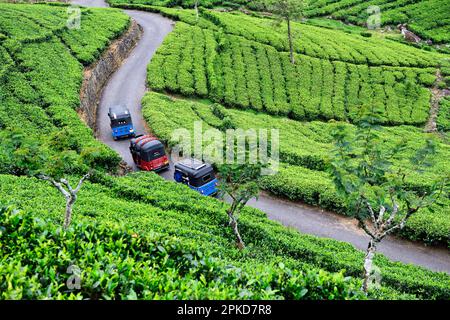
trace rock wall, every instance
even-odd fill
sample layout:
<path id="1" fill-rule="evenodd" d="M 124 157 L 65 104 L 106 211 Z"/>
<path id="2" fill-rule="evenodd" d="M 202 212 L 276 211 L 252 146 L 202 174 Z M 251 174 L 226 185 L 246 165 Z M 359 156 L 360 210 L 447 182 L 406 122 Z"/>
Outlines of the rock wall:
<path id="1" fill-rule="evenodd" d="M 96 131 L 96 121 L 97 109 L 101 96 L 104 87 L 113 73 L 120 67 L 122 63 L 133 49 L 141 37 L 143 31 L 141 27 L 133 20 L 132 21 L 129 28 L 120 38 L 116 39 L 102 55 L 98 61 L 84 70 L 84 77 L 80 93 L 80 97 L 81 103 L 78 112 L 82 120 L 91 128 Z"/>

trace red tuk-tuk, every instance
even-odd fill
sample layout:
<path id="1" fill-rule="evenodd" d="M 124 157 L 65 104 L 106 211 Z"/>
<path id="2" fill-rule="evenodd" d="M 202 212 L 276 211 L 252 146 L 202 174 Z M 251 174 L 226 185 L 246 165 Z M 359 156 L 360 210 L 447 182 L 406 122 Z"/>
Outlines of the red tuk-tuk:
<path id="1" fill-rule="evenodd" d="M 156 137 L 149 135 L 142 135 L 130 140 L 130 151 L 132 155 L 133 159 L 139 169 L 143 170 L 150 171 L 160 171 L 169 168 L 169 161 L 167 156 L 165 152 L 164 146 Z"/>

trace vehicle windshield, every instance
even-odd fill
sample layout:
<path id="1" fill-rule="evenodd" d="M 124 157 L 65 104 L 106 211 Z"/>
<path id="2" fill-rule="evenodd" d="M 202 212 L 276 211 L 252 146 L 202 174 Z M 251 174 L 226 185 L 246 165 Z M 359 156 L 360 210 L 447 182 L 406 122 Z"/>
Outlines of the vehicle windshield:
<path id="1" fill-rule="evenodd" d="M 124 126 L 132 124 L 131 117 L 123 117 L 125 118 L 113 119 L 111 121 L 111 126 L 114 127 Z"/>

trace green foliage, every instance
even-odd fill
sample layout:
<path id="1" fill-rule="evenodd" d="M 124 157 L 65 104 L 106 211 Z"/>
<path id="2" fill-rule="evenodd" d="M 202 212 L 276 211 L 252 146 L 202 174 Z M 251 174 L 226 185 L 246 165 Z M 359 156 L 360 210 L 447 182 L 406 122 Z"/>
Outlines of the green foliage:
<path id="1" fill-rule="evenodd" d="M 337 1 L 310 1 L 306 11 L 306 15 L 311 17 L 330 16 L 334 18 L 361 25 L 365 24 L 371 13 L 367 10 L 369 6 L 374 5 L 379 7 L 381 14 L 381 23 L 384 25 L 397 25 L 403 23 L 407 23 L 409 28 L 414 32 L 427 39 L 431 39 L 435 42 L 440 43 L 448 43 L 450 40 L 449 34 L 448 13 L 450 9 L 450 3 L 437 0 L 417 1 L 399 0 L 395 1 L 377 0 L 371 1 L 349 0 L 339 0 Z"/>
<path id="2" fill-rule="evenodd" d="M 247 241 L 248 249 L 238 252 L 229 245 L 234 239 L 232 231 L 225 227 L 227 204 L 198 195 L 184 186 L 166 182 L 152 174 L 138 173 L 118 178 L 98 173 L 81 189 L 73 230 L 63 232 L 53 225 L 33 220 L 29 216 L 45 217 L 60 225 L 63 198 L 43 181 L 0 174 L 0 195 L 3 200 L 29 212 L 15 222 L 12 215 L 1 223 L 25 223 L 9 239 L 8 246 L 16 254 L 0 254 L 0 289 L 4 298 L 60 298 L 162 298 L 166 299 L 231 298 L 301 298 L 308 299 L 357 298 L 358 281 L 345 276 L 359 277 L 363 253 L 344 243 L 300 234 L 268 220 L 261 211 L 243 208 L 239 228 Z M 285 25 L 274 25 L 272 20 L 252 17 L 238 13 L 221 13 L 202 9 L 198 21 L 193 10 L 127 4 L 121 7 L 157 12 L 179 21 L 149 65 L 148 80 L 152 89 L 205 97 L 236 107 L 271 113 L 282 117 L 176 99 L 150 92 L 144 99 L 144 116 L 159 137 L 173 146 L 172 129 L 183 127 L 193 131 L 193 121 L 204 120 L 204 128 L 281 128 L 281 168 L 279 174 L 263 181 L 264 188 L 277 194 L 346 213 L 348 204 L 337 194 L 331 179 L 325 171 L 334 128 L 341 123 L 315 121 L 307 123 L 286 119 L 317 120 L 345 120 L 357 124 L 367 107 L 373 103 L 380 112 L 376 122 L 384 124 L 423 124 L 427 118 L 430 94 L 428 88 L 434 81 L 435 68 L 441 56 L 378 38 L 346 34 L 339 30 L 295 23 L 293 28 L 300 41 L 295 43 L 297 66 L 290 65 L 286 52 Z M 116 10 L 82 9 L 82 30 L 66 30 L 67 14 L 64 7 L 48 6 L 0 5 L 0 126 L 3 142 L 0 148 L 1 173 L 27 174 L 20 162 L 40 159 L 34 153 L 48 152 L 47 159 L 62 152 L 66 160 L 55 165 L 70 165 L 64 171 L 74 174 L 70 179 L 78 180 L 79 171 L 69 163 L 84 161 L 113 172 L 121 159 L 115 152 L 92 138 L 92 131 L 81 122 L 76 112 L 83 65 L 93 62 L 106 46 L 128 26 L 130 20 Z M 382 289 L 371 296 L 377 298 L 430 298 L 447 299 L 450 285 L 448 275 L 390 261 L 379 254 L 374 261 L 383 271 Z M 449 243 L 448 198 L 412 218 L 401 234 L 405 237 L 433 242 Z M 381 130 L 379 140 L 386 149 L 398 142 L 399 137 L 408 137 L 408 146 L 393 166 L 411 169 L 407 159 L 419 149 L 426 137 L 419 128 L 400 126 Z M 435 165 L 406 181 L 410 190 L 427 190 L 435 176 L 447 172 L 448 146 L 436 138 Z M 66 292 L 68 261 L 80 261 L 83 270 L 96 270 L 83 276 L 86 286 L 79 292 Z M 124 278 L 105 273 L 112 264 L 122 267 Z M 4 274 L 12 275 L 13 290 L 1 288 Z M 20 126 L 22 138 L 18 140 L 6 133 Z M 178 5 L 184 2 L 171 3 L 148 0 L 157 5 Z M 345 273 L 329 274 L 316 268 L 339 272 L 344 269 Z M 441 110 L 439 122 L 445 121 L 445 106 Z M 345 124 L 353 135 L 356 131 L 355 125 Z M 129 232 L 116 227 L 125 223 Z M 12 156 L 19 156 L 20 161 L 14 163 Z M 117 242 L 128 245 L 118 249 Z M 50 261 L 51 268 L 41 269 Z M 24 261 L 34 266 L 26 269 Z"/>
<path id="3" fill-rule="evenodd" d="M 261 10 L 266 10 L 278 16 L 282 19 L 288 19 L 292 20 L 299 19 L 303 17 L 306 4 L 306 1 L 300 0 L 266 0 L 262 1 L 262 6 Z"/>
<path id="4" fill-rule="evenodd" d="M 245 246 L 241 236 L 238 230 L 238 219 L 242 209 L 244 208 L 250 199 L 259 197 L 260 186 L 260 182 L 262 175 L 262 171 L 266 164 L 256 164 L 244 163 L 242 164 L 223 164 L 219 165 L 219 176 L 220 182 L 218 188 L 219 192 L 219 196 L 225 199 L 226 196 L 231 199 L 231 205 L 227 211 L 229 219 L 229 223 L 236 237 L 236 242 L 239 249 L 244 249 Z"/>
<path id="5" fill-rule="evenodd" d="M 111 40 L 118 38 L 129 26 L 130 20 L 128 16 L 116 10 L 108 9 L 100 9 L 91 8 L 91 9 L 82 11 L 80 24 L 80 28 L 66 29 L 60 35 L 61 39 L 65 45 L 69 47 L 72 53 L 83 65 L 87 65 L 91 64 L 97 60 L 106 47 L 110 44 Z M 99 24 L 103 27 L 98 28 Z"/>
<path id="6" fill-rule="evenodd" d="M 219 165 L 219 176 L 220 182 L 218 187 L 219 191 L 223 196 L 227 195 L 231 197 L 232 203 L 230 213 L 233 216 L 239 214 L 249 200 L 259 196 L 259 186 L 262 175 L 261 171 L 265 166 L 261 164 L 251 164 L 246 163 L 242 164 L 225 164 Z"/>
<path id="7" fill-rule="evenodd" d="M 352 32 L 360 32 L 361 27 L 365 27 L 369 17 L 373 12 L 366 10 L 371 6 L 376 6 L 380 8 L 381 16 L 381 24 L 395 26 L 402 23 L 407 23 L 409 29 L 426 39 L 430 39 L 436 43 L 448 43 L 450 39 L 448 35 L 449 28 L 448 19 L 449 3 L 436 0 L 417 0 L 413 1 L 407 0 L 398 0 L 394 1 L 378 0 L 367 1 L 355 0 L 312 1 L 307 0 L 301 13 L 311 19 L 309 24 Z M 193 8 L 195 2 L 191 0 L 109 0 L 108 2 L 114 6 L 151 7 L 149 6 L 174 7 Z M 219 7 L 234 9 L 243 7 L 258 11 L 268 11 L 268 7 L 260 4 L 270 1 L 257 1 L 235 0 L 230 1 L 216 0 L 202 0 L 199 5 L 206 8 Z M 348 23 L 357 24 L 358 27 L 352 25 L 340 24 L 329 19 L 324 19 L 321 17 L 329 17 Z M 293 0 L 292 2 L 297 9 L 299 5 Z M 164 8 L 164 10 L 178 10 L 170 8 Z M 193 15 L 191 20 L 195 20 Z"/>
<path id="8" fill-rule="evenodd" d="M 153 232 L 169 237 L 176 236 L 185 245 L 204 252 L 213 257 L 240 268 L 257 269 L 258 264 L 271 265 L 281 262 L 289 269 L 308 271 L 315 268 L 320 268 L 336 272 L 345 269 L 345 276 L 353 276 L 359 278 L 361 272 L 363 253 L 347 243 L 305 235 L 271 221 L 260 211 L 244 207 L 240 217 L 240 232 L 248 239 L 247 250 L 238 251 L 229 245 L 235 240 L 232 231 L 225 227 L 229 221 L 224 213 L 228 205 L 215 199 L 204 197 L 182 185 L 166 181 L 152 173 L 141 172 L 118 178 L 100 174 L 95 176 L 82 187 L 76 206 L 77 214 L 73 222 L 74 226 L 80 223 L 95 221 L 110 228 L 116 223 L 126 224 L 127 228 L 142 237 Z M 60 223 L 61 219 L 60 209 L 64 201 L 56 190 L 41 180 L 3 175 L 0 179 L 0 191 L 3 201 L 41 218 L 49 218 L 55 223 Z M 376 255 L 375 264 L 380 267 L 382 274 L 382 285 L 396 292 L 413 294 L 423 298 L 433 298 L 448 299 L 449 277 L 446 273 L 435 273 L 419 267 L 391 261 L 381 255 Z"/>
<path id="9" fill-rule="evenodd" d="M 2 173 L 8 173 L 16 175 L 32 175 L 36 174 L 36 171 L 40 169 L 42 164 L 46 162 L 46 153 L 44 148 L 38 144 L 35 140 L 20 133 L 20 131 L 9 131 L 5 130 L 0 132 L 0 139 L 2 142 L 2 147 L 0 150 L 0 163 L 2 163 Z"/>
<path id="10" fill-rule="evenodd" d="M 449 131 L 450 129 L 450 99 L 448 98 L 444 98 L 440 101 L 439 114 L 438 112 L 437 122 L 437 126 L 439 130 L 445 131 Z"/>
<path id="11" fill-rule="evenodd" d="M 356 64 L 350 63 L 338 56 L 329 55 L 316 57 L 311 51 L 305 55 L 295 54 L 296 65 L 290 65 L 288 53 L 278 51 L 286 48 L 278 48 L 275 42 L 263 39 L 263 32 L 275 28 L 267 23 L 263 24 L 259 19 L 243 16 L 243 21 L 235 19 L 233 14 L 217 13 L 205 11 L 202 14 L 220 26 L 225 23 L 225 33 L 178 22 L 173 32 L 167 37 L 149 66 L 149 86 L 158 91 L 180 92 L 185 95 L 207 96 L 218 102 L 237 108 L 253 109 L 275 115 L 282 115 L 299 120 L 346 120 L 356 123 L 360 120 L 365 108 L 373 102 L 379 114 L 374 120 L 378 123 L 389 125 L 407 124 L 422 125 L 427 121 L 431 93 L 427 88 L 433 84 L 435 77 L 435 68 L 417 68 L 370 65 L 365 58 Z M 258 24 L 262 24 L 256 33 L 249 34 Z M 349 60 L 360 54 L 347 53 Z M 367 56 L 386 56 L 373 53 Z M 346 48 L 354 48 L 354 43 L 350 44 Z M 322 49 L 313 49 L 319 52 L 327 52 Z M 348 49 L 340 49 L 342 54 Z M 340 47 L 334 44 L 333 50 Z M 245 19 L 253 19 L 247 23 Z M 304 43 L 311 43 L 308 39 Z"/>
<path id="12" fill-rule="evenodd" d="M 330 152 L 333 147 L 332 132 L 339 126 L 345 126 L 353 140 L 357 132 L 357 126 L 341 123 L 308 122 L 306 123 L 249 111 L 228 109 L 216 104 L 211 105 L 179 99 L 172 99 L 157 93 L 148 93 L 143 100 L 143 111 L 145 120 L 152 125 L 153 132 L 161 139 L 170 145 L 174 145 L 178 142 L 170 140 L 172 131 L 178 128 L 186 128 L 193 133 L 193 122 L 203 120 L 203 130 L 213 127 L 223 131 L 230 127 L 244 129 L 272 128 L 280 130 L 280 160 L 282 164 L 277 175 L 263 178 L 263 188 L 283 197 L 301 201 L 345 214 L 349 214 L 349 209 L 345 200 L 337 193 L 330 175 L 325 170 L 330 162 Z M 405 139 L 407 147 L 399 151 L 398 156 L 393 163 L 393 169 L 397 170 L 401 168 L 407 171 L 409 177 L 406 181 L 408 190 L 428 191 L 432 186 L 431 182 L 439 179 L 448 172 L 446 163 L 450 150 L 447 145 L 432 135 L 423 133 L 421 129 L 408 126 L 381 128 L 377 133 L 377 140 L 384 153 L 393 149 Z M 424 209 L 412 218 L 401 234 L 405 237 L 416 240 L 420 239 L 429 243 L 439 243 L 448 244 L 450 226 L 448 216 L 449 199 L 443 199 L 432 206 L 432 211 Z M 433 157 L 433 166 L 425 168 L 425 172 L 417 173 L 409 161 L 425 144 L 428 137 L 434 140 L 437 152 Z"/>
<path id="13" fill-rule="evenodd" d="M 68 14 L 65 7 L 42 5 L 22 5 L 0 4 L 0 33 L 5 34 L 5 39 L 0 45 L 0 59 L 2 63 L 0 70 L 0 131 L 10 132 L 20 128 L 20 134 L 29 142 L 35 141 L 49 158 L 55 157 L 57 153 L 62 151 L 61 146 L 66 143 L 68 152 L 64 157 L 68 157 L 78 163 L 77 157 L 84 158 L 108 171 L 115 171 L 120 161 L 119 156 L 108 147 L 94 139 L 92 131 L 80 119 L 76 111 L 80 103 L 79 94 L 83 73 L 82 63 L 93 62 L 114 37 L 119 36 L 129 24 L 129 18 L 116 10 L 81 9 L 81 29 L 69 29 L 66 25 Z M 27 170 L 22 162 L 14 163 L 8 144 L 1 144 L 0 153 L 4 155 L 0 161 L 3 173 L 24 174 Z M 33 159 L 33 151 L 28 154 L 24 151 L 23 156 Z M 39 167 L 44 168 L 44 161 L 39 157 L 35 158 L 42 162 Z M 69 164 L 68 171 L 74 174 L 73 166 Z M 59 135 L 57 144 L 53 139 Z"/>
<path id="14" fill-rule="evenodd" d="M 428 52 L 396 42 L 376 37 L 368 38 L 327 28 L 318 27 L 302 23 L 294 22 L 292 26 L 294 40 L 294 48 L 297 53 L 303 54 L 313 57 L 359 64 L 368 64 L 372 66 L 383 66 L 426 67 L 437 66 L 441 58 L 446 56 Z M 273 19 L 255 17 L 238 12 L 225 13 L 209 10 L 204 10 L 201 15 L 223 28 L 226 33 L 237 35 L 247 39 L 272 46 L 279 51 L 288 51 L 289 47 L 286 35 L 287 24 L 276 24 Z M 402 52 L 401 56 L 397 52 Z"/>
<path id="15" fill-rule="evenodd" d="M 281 265 L 264 266 L 260 265 L 251 268 L 239 268 L 226 265 L 210 257 L 208 253 L 188 247 L 175 238 L 152 234 L 140 234 L 115 225 L 105 225 L 89 223 L 78 224 L 65 231 L 43 219 L 37 219 L 29 215 L 6 208 L 0 208 L 0 299 L 67 299 L 71 300 L 92 299 L 109 299 L 119 300 L 138 299 L 364 299 L 349 279 L 344 277 L 342 273 L 330 274 L 323 271 L 312 271 L 305 273 L 289 269 Z"/>
<path id="16" fill-rule="evenodd" d="M 423 173 L 425 169 L 432 166 L 431 159 L 436 153 L 436 146 L 433 140 L 429 140 L 408 159 L 411 169 L 394 168 L 393 163 L 407 146 L 405 139 L 391 149 L 383 148 L 379 142 L 377 132 L 381 129 L 372 125 L 366 119 L 358 128 L 355 136 L 349 137 L 345 127 L 341 126 L 333 132 L 334 146 L 329 170 L 336 188 L 345 199 L 351 215 L 356 217 L 364 227 L 369 219 L 374 225 L 372 229 L 365 227 L 365 231 L 378 242 L 387 234 L 397 229 L 403 229 L 405 225 L 413 215 L 417 215 L 418 211 L 431 206 L 442 197 L 448 198 L 448 180 L 450 176 L 444 172 L 442 177 L 431 182 L 431 187 L 424 189 L 410 189 L 406 182 L 408 174 L 413 172 Z"/>

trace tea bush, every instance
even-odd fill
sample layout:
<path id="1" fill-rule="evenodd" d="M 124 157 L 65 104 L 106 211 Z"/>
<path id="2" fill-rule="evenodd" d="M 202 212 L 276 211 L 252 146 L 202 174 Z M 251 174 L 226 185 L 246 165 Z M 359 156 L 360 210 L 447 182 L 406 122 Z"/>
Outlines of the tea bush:
<path id="1" fill-rule="evenodd" d="M 382 25 L 397 25 L 403 23 L 407 23 L 409 28 L 414 32 L 427 39 L 431 39 L 435 42 L 440 43 L 448 43 L 450 40 L 449 32 L 448 15 L 450 8 L 450 3 L 437 0 L 415 1 L 399 0 L 401 1 L 390 1 L 380 0 L 370 1 L 348 0 L 341 0 L 339 1 L 310 1 L 306 14 L 311 17 L 318 16 L 331 16 L 332 18 L 344 20 L 348 22 L 364 25 L 372 13 L 367 12 L 368 7 L 372 5 L 378 6 L 381 13 L 381 21 Z"/>
<path id="2" fill-rule="evenodd" d="M 258 269 L 260 265 L 277 266 L 281 261 L 289 270 L 298 270 L 307 273 L 318 268 L 338 272 L 345 269 L 344 276 L 360 277 L 364 253 L 347 243 L 301 234 L 296 231 L 287 229 L 278 223 L 268 220 L 264 213 L 247 207 L 240 217 L 240 224 L 243 237 L 249 248 L 242 253 L 232 246 L 234 240 L 232 231 L 226 227 L 228 221 L 225 212 L 227 204 L 212 198 L 203 197 L 186 186 L 163 180 L 155 174 L 141 172 L 119 178 L 102 174 L 94 176 L 92 183 L 87 183 L 80 192 L 79 199 L 74 208 L 73 225 L 95 222 L 113 230 L 115 224 L 124 224 L 131 233 L 139 235 L 139 238 L 156 233 L 161 234 L 166 238 L 177 237 L 186 249 L 195 251 L 199 250 L 209 257 L 218 259 L 226 265 L 231 265 L 245 270 Z M 64 201 L 55 189 L 44 182 L 37 179 L 0 175 L 0 190 L 3 201 L 27 212 L 31 216 L 50 220 L 57 225 L 61 224 Z M 419 267 L 390 261 L 380 254 L 375 257 L 375 264 L 382 270 L 382 286 L 399 294 L 404 293 L 412 294 L 422 298 L 448 299 L 449 277 L 446 273 L 435 273 Z M 147 252 L 140 250 L 134 254 L 146 254 Z"/>
<path id="3" fill-rule="evenodd" d="M 427 120 L 431 94 L 427 88 L 435 77 L 433 68 L 413 68 L 382 66 L 372 66 L 313 58 L 305 55 L 296 55 L 297 65 L 290 64 L 288 54 L 266 45 L 237 36 L 222 33 L 179 22 L 172 33 L 167 37 L 149 66 L 149 86 L 155 90 L 177 92 L 187 95 L 208 96 L 221 103 L 238 108 L 249 108 L 275 115 L 282 115 L 299 120 L 327 120 L 334 119 L 355 122 L 359 121 L 361 115 L 369 106 L 375 108 L 379 123 L 390 125 L 406 124 L 423 125 Z M 215 50 L 206 50 L 206 39 Z M 206 68 L 210 63 L 214 67 Z"/>
<path id="4" fill-rule="evenodd" d="M 331 274 L 318 269 L 305 272 L 287 269 L 283 265 L 265 266 L 258 264 L 250 268 L 240 268 L 226 265 L 210 257 L 208 253 L 187 246 L 177 239 L 154 234 L 139 234 L 123 227 L 90 223 L 78 223 L 66 231 L 44 219 L 33 218 L 30 214 L 0 208 L 0 299 L 112 299 L 116 300 L 135 299 L 335 299 L 363 299 L 364 295 L 356 289 L 355 282 L 339 273 Z"/>
<path id="5" fill-rule="evenodd" d="M 233 235 L 226 226 L 225 203 L 201 196 L 184 186 L 167 182 L 153 174 L 140 173 L 115 178 L 98 171 L 90 183 L 86 183 L 75 206 L 73 227 L 65 233 L 58 226 L 62 217 L 63 199 L 50 185 L 36 179 L 0 174 L 0 196 L 2 200 L 24 210 L 26 214 L 0 212 L 0 298 L 123 299 L 275 298 L 296 299 L 342 299 L 359 298 L 357 278 L 361 274 L 363 253 L 344 243 L 300 234 L 268 220 L 262 212 L 246 207 L 241 218 L 241 230 L 250 250 L 239 252 L 232 247 Z M 314 121 L 308 123 L 291 120 L 340 120 L 356 123 L 366 104 L 373 104 L 379 112 L 379 123 L 391 125 L 406 124 L 421 125 L 426 121 L 430 97 L 427 89 L 434 81 L 435 68 L 441 56 L 380 39 L 355 37 L 337 31 L 295 23 L 293 29 L 299 40 L 295 44 L 297 65 L 289 64 L 283 26 L 273 26 L 272 20 L 203 10 L 197 21 L 194 11 L 140 5 L 121 5 L 127 8 L 159 12 L 179 21 L 149 65 L 149 83 L 152 89 L 210 98 L 237 108 L 232 109 L 150 93 L 143 100 L 145 118 L 155 133 L 170 145 L 172 129 L 185 127 L 192 132 L 194 120 L 204 120 L 203 128 L 280 128 L 283 136 L 280 153 L 282 164 L 280 174 L 265 182 L 265 188 L 277 194 L 346 213 L 346 205 L 336 194 L 326 171 L 331 131 L 338 123 Z M 0 131 L 20 128 L 31 139 L 41 142 L 45 148 L 52 146 L 49 140 L 60 132 L 77 138 L 72 147 L 77 154 L 92 152 L 95 162 L 113 172 L 120 160 L 117 154 L 93 138 L 92 131 L 81 122 L 76 111 L 83 66 L 92 63 L 109 43 L 129 26 L 129 19 L 117 10 L 82 9 L 81 30 L 70 30 L 65 27 L 66 7 L 39 5 L 0 5 Z M 392 262 L 378 254 L 374 261 L 383 273 L 381 290 L 370 294 L 377 298 L 408 298 L 449 299 L 449 276 L 444 273 L 435 273 L 415 266 Z M 443 199 L 434 212 L 425 211 L 411 220 L 402 235 L 409 238 L 449 244 L 448 199 Z M 395 165 L 409 167 L 403 159 L 419 147 L 426 137 L 418 127 L 398 126 L 381 130 L 379 139 L 388 146 L 407 136 L 408 146 Z M 408 182 L 411 188 L 427 188 L 434 177 L 447 171 L 448 146 L 436 137 L 438 152 L 435 165 Z M 69 277 L 67 267 L 74 262 L 81 268 L 83 283 L 80 291 L 67 291 L 65 284 Z M 1 173 L 9 173 L 3 160 L 0 148 Z M 439 123 L 445 122 L 445 107 L 441 108 Z M 151 4 L 168 5 L 163 1 Z M 355 125 L 346 123 L 351 131 Z"/>
<path id="6" fill-rule="evenodd" d="M 193 139 L 193 125 L 195 121 L 203 120 L 202 129 L 216 128 L 224 131 L 223 123 L 225 118 L 232 123 L 233 128 L 250 129 L 279 129 L 280 139 L 280 147 L 279 154 L 282 165 L 278 174 L 264 179 L 264 188 L 279 196 L 319 206 L 345 214 L 347 209 L 346 204 L 337 194 L 330 176 L 326 171 L 332 146 L 331 132 L 339 125 L 345 123 L 333 122 L 327 123 L 315 121 L 311 122 L 301 122 L 249 111 L 220 108 L 220 113 L 216 104 L 211 105 L 180 99 L 175 99 L 156 93 L 148 93 L 143 100 L 143 111 L 145 120 L 151 125 L 154 133 L 162 140 L 172 146 L 178 142 L 172 140 L 172 131 L 178 128 L 185 128 L 189 130 Z M 425 135 L 421 129 L 408 126 L 382 128 L 379 133 L 379 138 L 387 150 L 396 146 L 400 141 L 405 140 L 407 148 L 396 155 L 394 166 L 407 169 L 412 167 L 407 160 L 425 144 L 427 138 L 431 138 L 437 143 L 437 152 L 433 161 L 433 165 L 421 173 L 411 172 L 411 177 L 406 181 L 411 189 L 428 189 L 432 180 L 438 180 L 448 172 L 447 161 L 450 151 L 448 145 L 432 135 Z M 403 236 L 415 240 L 419 239 L 431 243 L 450 244 L 449 203 L 448 198 L 433 207 L 434 212 L 424 210 L 412 218 L 402 233 Z M 355 126 L 346 123 L 348 130 L 354 132 Z"/>
<path id="7" fill-rule="evenodd" d="M 82 9 L 80 29 L 69 29 L 66 24 L 68 17 L 66 7 L 42 5 L 24 5 L 0 4 L 0 33 L 6 35 L 0 44 L 0 59 L 2 63 L 0 70 L 0 130 L 20 130 L 25 134 L 33 137 L 44 145 L 49 143 L 48 139 L 62 130 L 69 136 L 76 136 L 78 140 L 75 151 L 80 154 L 90 152 L 97 163 L 106 169 L 114 171 L 120 161 L 118 155 L 108 147 L 94 139 L 92 131 L 80 119 L 76 111 L 80 103 L 79 93 L 83 74 L 83 65 L 93 62 L 111 41 L 122 33 L 129 25 L 129 18 L 117 10 Z M 1 166 L 4 173 L 5 168 Z"/>
<path id="8" fill-rule="evenodd" d="M 439 130 L 445 131 L 449 131 L 450 129 L 450 99 L 448 98 L 444 98 L 440 101 L 439 114 L 438 112 L 437 122 L 437 126 Z"/>

